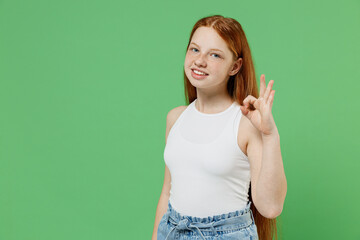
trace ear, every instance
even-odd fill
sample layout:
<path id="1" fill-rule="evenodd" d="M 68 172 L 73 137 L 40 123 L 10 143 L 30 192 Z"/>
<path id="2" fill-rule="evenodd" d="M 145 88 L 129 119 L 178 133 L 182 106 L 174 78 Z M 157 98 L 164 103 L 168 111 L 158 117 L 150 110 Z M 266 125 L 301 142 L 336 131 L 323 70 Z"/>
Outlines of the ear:
<path id="1" fill-rule="evenodd" d="M 233 64 L 233 66 L 230 72 L 229 71 L 229 75 L 233 76 L 234 75 L 239 71 L 242 65 L 242 58 L 239 57 Z"/>

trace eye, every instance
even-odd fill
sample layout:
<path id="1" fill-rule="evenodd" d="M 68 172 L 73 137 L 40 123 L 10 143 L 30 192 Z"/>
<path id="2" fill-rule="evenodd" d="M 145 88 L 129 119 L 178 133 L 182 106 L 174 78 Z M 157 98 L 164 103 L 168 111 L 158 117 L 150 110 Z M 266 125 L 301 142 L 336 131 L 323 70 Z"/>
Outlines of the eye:
<path id="1" fill-rule="evenodd" d="M 218 57 L 215 58 L 221 58 L 221 56 L 215 53 L 212 53 Z M 195 49 L 195 50 L 199 51 L 198 50 L 197 48 L 190 48 L 189 50 L 191 51 Z"/>

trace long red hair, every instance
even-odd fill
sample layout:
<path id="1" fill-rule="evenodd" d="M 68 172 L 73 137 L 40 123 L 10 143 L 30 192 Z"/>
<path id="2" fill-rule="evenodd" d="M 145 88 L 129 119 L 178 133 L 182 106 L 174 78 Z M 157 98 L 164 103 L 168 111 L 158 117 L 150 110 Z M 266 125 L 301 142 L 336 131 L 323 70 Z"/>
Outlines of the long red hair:
<path id="1" fill-rule="evenodd" d="M 186 50 L 187 51 L 193 35 L 197 28 L 202 27 L 212 27 L 227 44 L 229 48 L 233 53 L 234 61 L 240 57 L 243 59 L 241 68 L 236 75 L 229 77 L 227 85 L 227 90 L 232 99 L 242 105 L 246 96 L 251 95 L 257 98 L 259 97 L 259 93 L 257 85 L 255 71 L 250 49 L 247 39 L 240 23 L 232 18 L 226 18 L 220 15 L 215 15 L 211 16 L 205 17 L 196 22 L 191 32 Z M 278 239 L 277 230 L 277 219 L 268 219 L 260 214 L 253 203 L 251 195 L 251 182 L 248 193 L 250 201 L 252 201 L 251 207 L 257 228 L 259 237 L 260 240 L 272 240 L 274 235 L 276 240 Z M 196 89 L 190 82 L 186 75 L 184 70 L 185 97 L 188 105 L 197 98 L 196 93 Z"/>

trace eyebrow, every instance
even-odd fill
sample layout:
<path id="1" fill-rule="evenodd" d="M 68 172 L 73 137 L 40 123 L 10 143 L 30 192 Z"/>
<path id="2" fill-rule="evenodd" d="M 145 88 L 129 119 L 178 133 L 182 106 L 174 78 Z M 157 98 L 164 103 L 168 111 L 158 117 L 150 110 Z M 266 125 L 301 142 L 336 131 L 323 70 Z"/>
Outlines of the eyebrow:
<path id="1" fill-rule="evenodd" d="M 223 52 L 222 50 L 218 49 L 209 49 L 212 50 Z M 199 45 L 193 42 L 192 42 L 189 44 L 193 44 L 199 47 Z"/>

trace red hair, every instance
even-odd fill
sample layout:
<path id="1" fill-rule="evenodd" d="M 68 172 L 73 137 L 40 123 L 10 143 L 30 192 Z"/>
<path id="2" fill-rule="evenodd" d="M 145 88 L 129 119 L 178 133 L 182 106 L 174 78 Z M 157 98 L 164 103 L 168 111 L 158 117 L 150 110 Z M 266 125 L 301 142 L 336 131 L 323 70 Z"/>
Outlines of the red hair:
<path id="1" fill-rule="evenodd" d="M 239 71 L 234 75 L 229 77 L 227 84 L 227 90 L 230 97 L 235 101 L 242 105 L 246 96 L 251 95 L 257 98 L 259 97 L 259 93 L 257 85 L 255 71 L 250 49 L 246 36 L 239 22 L 231 18 L 226 18 L 220 15 L 213 15 L 201 19 L 196 22 L 191 32 L 186 50 L 187 51 L 193 35 L 197 28 L 202 27 L 212 27 L 218 34 L 227 44 L 227 45 L 232 52 L 234 61 L 241 57 L 242 59 L 242 65 Z M 276 222 L 276 219 L 269 219 L 261 215 L 257 210 L 254 204 L 251 204 L 251 209 L 253 213 L 258 232 L 259 238 L 261 240 L 272 240 L 275 233 L 275 239 L 278 239 Z M 196 93 L 196 89 L 190 82 L 186 75 L 184 69 L 184 76 L 185 94 L 187 105 L 197 98 Z M 249 199 L 253 203 L 251 195 L 251 187 L 249 187 Z"/>

